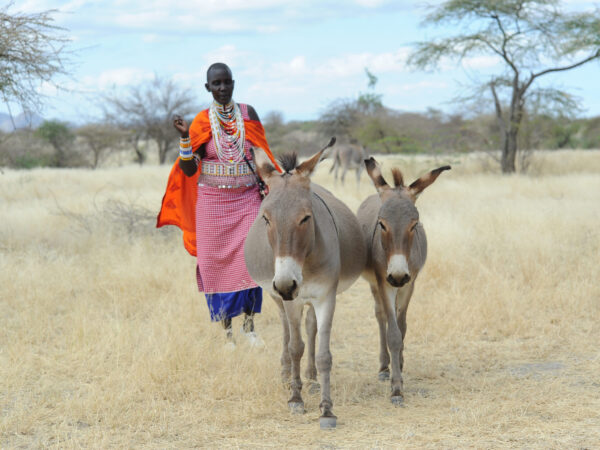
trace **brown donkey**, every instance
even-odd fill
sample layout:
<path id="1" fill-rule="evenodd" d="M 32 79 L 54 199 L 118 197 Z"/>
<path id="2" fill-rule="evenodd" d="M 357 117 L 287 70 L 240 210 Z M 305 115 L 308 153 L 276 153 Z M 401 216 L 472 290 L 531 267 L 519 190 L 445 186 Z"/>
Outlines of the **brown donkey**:
<path id="1" fill-rule="evenodd" d="M 391 401 L 395 404 L 403 404 L 403 383 L 402 378 L 404 337 L 406 333 L 406 314 L 417 276 L 425 262 L 427 254 L 427 239 L 414 202 L 423 190 L 434 182 L 442 171 L 449 170 L 451 166 L 444 166 L 432 171 L 413 182 L 410 186 L 405 187 L 400 169 L 392 169 L 395 188 L 390 187 L 384 179 L 374 157 L 364 161 L 367 171 L 375 186 L 378 193 L 369 197 L 360 205 L 357 214 L 367 248 L 367 263 L 362 276 L 369 282 L 375 302 L 375 314 L 379 325 L 380 345 L 380 357 L 379 380 L 389 380 L 390 353 L 392 366 L 391 381 Z"/>
<path id="2" fill-rule="evenodd" d="M 304 406 L 301 393 L 300 363 L 305 348 L 301 333 L 301 324 L 304 306 L 309 306 L 306 318 L 308 346 L 308 360 L 305 374 L 308 379 L 315 379 L 318 371 L 321 389 L 321 428 L 331 428 L 336 426 L 330 394 L 330 374 L 332 363 L 330 348 L 330 335 L 337 294 L 350 287 L 363 271 L 366 259 L 366 248 L 363 241 L 357 238 L 361 232 L 360 225 L 351 210 L 324 188 L 310 182 L 309 178 L 322 156 L 325 148 L 298 166 L 295 155 L 286 155 L 280 160 L 285 173 L 280 174 L 266 158 L 262 158 L 263 152 L 257 152 L 257 170 L 269 188 L 269 194 L 264 198 L 257 218 L 251 227 L 245 242 L 245 258 L 249 274 L 265 291 L 269 292 L 279 307 L 283 330 L 282 375 L 287 382 L 291 376 L 291 397 L 287 403 L 293 412 L 304 412 Z M 320 341 L 315 365 L 315 339 L 317 332 Z"/>

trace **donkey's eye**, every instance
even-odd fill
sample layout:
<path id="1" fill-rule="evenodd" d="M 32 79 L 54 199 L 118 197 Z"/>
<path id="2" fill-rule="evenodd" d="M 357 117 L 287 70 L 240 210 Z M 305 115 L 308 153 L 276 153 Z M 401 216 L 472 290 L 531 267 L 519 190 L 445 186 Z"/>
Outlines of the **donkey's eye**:
<path id="1" fill-rule="evenodd" d="M 417 222 L 411 227 L 411 231 L 415 232 L 413 231 L 415 231 L 418 224 L 418 222 Z"/>
<path id="2" fill-rule="evenodd" d="M 382 223 L 384 222 L 378 221 L 378 225 L 380 226 L 383 231 L 387 231 L 387 229 L 385 225 Z"/>
<path id="3" fill-rule="evenodd" d="M 264 214 L 262 217 L 267 225 L 270 225 L 270 221 L 268 219 Z"/>
<path id="4" fill-rule="evenodd" d="M 307 222 L 311 219 L 311 216 L 310 215 L 306 215 L 300 222 L 300 224 L 303 224 Z"/>

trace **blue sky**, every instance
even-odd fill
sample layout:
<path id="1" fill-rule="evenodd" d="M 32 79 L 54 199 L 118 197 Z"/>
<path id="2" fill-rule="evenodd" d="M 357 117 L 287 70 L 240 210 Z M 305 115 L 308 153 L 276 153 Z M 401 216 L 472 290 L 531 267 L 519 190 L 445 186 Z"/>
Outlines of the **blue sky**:
<path id="1" fill-rule="evenodd" d="M 202 105 L 210 100 L 204 86 L 206 69 L 212 62 L 221 61 L 231 65 L 236 82 L 235 99 L 240 102 L 252 104 L 261 116 L 275 110 L 282 112 L 286 120 L 309 120 L 318 118 L 332 101 L 341 98 L 355 98 L 359 93 L 368 91 L 365 66 L 379 79 L 374 92 L 382 95 L 385 106 L 404 111 L 425 111 L 430 107 L 450 112 L 463 110 L 461 106 L 448 102 L 460 92 L 460 86 L 484 72 L 498 70 L 498 61 L 490 57 L 471 58 L 463 68 L 447 62 L 436 72 L 411 71 L 404 64 L 414 42 L 457 30 L 421 27 L 426 11 L 418 1 L 358 0 L 202 0 L 198 1 L 78 0 L 65 1 L 43 0 L 17 0 L 10 11 L 33 12 L 56 8 L 56 24 L 67 29 L 73 56 L 72 77 L 60 80 L 60 84 L 70 90 L 69 94 L 59 93 L 49 85 L 40 86 L 40 90 L 48 96 L 43 115 L 77 123 L 89 121 L 99 116 L 98 99 L 102 92 L 134 85 L 152 78 L 155 74 L 173 79 Z M 543 80 L 580 97 L 584 116 L 600 116 L 600 64 L 593 62 L 581 68 L 547 77 Z M 599 6 L 599 2 L 584 0 L 570 0 L 564 3 L 570 11 L 587 11 Z"/>

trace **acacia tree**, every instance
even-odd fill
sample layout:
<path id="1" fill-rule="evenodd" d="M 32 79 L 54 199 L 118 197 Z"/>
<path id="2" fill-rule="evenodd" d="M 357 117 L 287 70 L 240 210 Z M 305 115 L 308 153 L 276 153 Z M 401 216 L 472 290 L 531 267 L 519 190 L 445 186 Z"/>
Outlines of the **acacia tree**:
<path id="1" fill-rule="evenodd" d="M 168 153 L 176 147 L 179 136 L 172 124 L 173 115 L 178 114 L 185 118 L 191 123 L 194 113 L 198 111 L 193 98 L 188 91 L 178 86 L 173 81 L 155 75 L 154 79 L 136 86 L 129 87 L 125 95 L 113 94 L 106 96 L 105 114 L 108 120 L 130 130 L 134 130 L 136 150 L 138 162 L 143 163 L 143 157 L 138 145 L 141 138 L 153 140 L 157 145 L 160 165 L 165 163 Z"/>
<path id="2" fill-rule="evenodd" d="M 42 82 L 47 82 L 59 87 L 53 80 L 58 75 L 67 75 L 65 45 L 70 41 L 62 34 L 65 30 L 52 24 L 53 20 L 52 15 L 56 10 L 51 10 L 29 14 L 8 12 L 14 6 L 12 1 L 0 8 L 0 97 L 10 111 L 10 103 L 17 103 L 25 112 L 40 111 L 42 104 L 42 96 L 39 92 L 39 87 Z"/>
<path id="3" fill-rule="evenodd" d="M 600 15 L 597 10 L 593 13 L 568 13 L 560 10 L 558 0 L 449 0 L 433 8 L 423 24 L 443 25 L 454 24 L 467 31 L 453 36 L 418 43 L 408 60 L 409 65 L 421 69 L 436 68 L 442 58 L 456 59 L 461 63 L 468 57 L 483 55 L 496 55 L 502 63 L 502 72 L 485 78 L 473 90 L 475 99 L 479 94 L 487 92 L 493 102 L 496 116 L 501 135 L 501 168 L 503 173 L 516 172 L 515 161 L 518 148 L 518 134 L 526 111 L 525 107 L 528 102 L 543 106 L 548 110 L 559 108 L 572 108 L 576 105 L 571 95 L 556 88 L 534 88 L 534 82 L 548 74 L 570 70 L 600 58 Z"/>

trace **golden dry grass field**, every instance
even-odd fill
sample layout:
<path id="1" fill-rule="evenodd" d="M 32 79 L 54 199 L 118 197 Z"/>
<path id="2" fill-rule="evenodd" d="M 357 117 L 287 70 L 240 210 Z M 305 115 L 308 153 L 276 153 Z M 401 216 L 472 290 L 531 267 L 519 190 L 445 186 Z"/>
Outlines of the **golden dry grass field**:
<path id="1" fill-rule="evenodd" d="M 118 448 L 600 448 L 600 151 L 573 151 L 535 154 L 529 175 L 500 176 L 479 155 L 381 158 L 385 174 L 394 163 L 403 169 L 407 181 L 448 162 L 454 166 L 423 193 L 417 203 L 429 239 L 429 255 L 408 310 L 408 329 L 405 347 L 405 406 L 397 409 L 389 402 L 389 384 L 378 382 L 378 332 L 368 285 L 360 279 L 338 298 L 332 336 L 332 396 L 338 420 L 337 430 L 319 430 L 318 395 L 303 391 L 307 413 L 291 416 L 286 404 L 288 393 L 280 381 L 281 329 L 274 302 L 266 296 L 256 327 L 267 345 L 253 349 L 240 340 L 234 351 L 226 351 L 221 328 L 210 322 L 205 300 L 195 287 L 194 259 L 183 250 L 180 231 L 171 226 L 156 231 L 153 219 L 161 199 L 169 168 L 156 166 L 109 168 L 95 171 L 38 169 L 29 171 L 3 170 L 0 177 L 0 447 Z M 334 184 L 328 172 L 331 162 L 323 161 L 313 179 L 339 195 L 354 211 L 366 196 L 376 192 L 364 173 L 359 190 L 348 175 L 345 187 Z M 234 319 L 236 336 L 241 323 Z"/>

